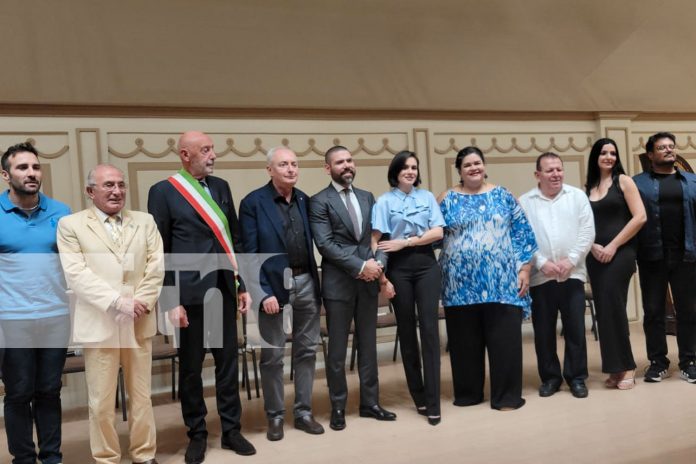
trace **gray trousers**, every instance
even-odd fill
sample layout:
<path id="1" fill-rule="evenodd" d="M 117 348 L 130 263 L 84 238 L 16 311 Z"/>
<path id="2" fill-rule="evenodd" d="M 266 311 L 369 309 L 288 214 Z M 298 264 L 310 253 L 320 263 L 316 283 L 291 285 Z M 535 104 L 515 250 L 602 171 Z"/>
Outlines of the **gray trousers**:
<path id="1" fill-rule="evenodd" d="M 311 402 L 315 368 L 317 344 L 319 343 L 320 325 L 320 307 L 316 298 L 312 275 L 308 273 L 293 277 L 293 287 L 290 291 L 290 302 L 293 314 L 292 333 L 292 357 L 293 361 L 295 394 L 294 413 L 295 418 L 311 414 Z M 259 329 L 262 339 L 273 348 L 262 348 L 260 365 L 265 409 L 268 418 L 281 417 L 285 414 L 284 397 L 283 362 L 286 336 L 283 330 L 283 312 L 270 315 L 260 310 L 259 315 Z"/>

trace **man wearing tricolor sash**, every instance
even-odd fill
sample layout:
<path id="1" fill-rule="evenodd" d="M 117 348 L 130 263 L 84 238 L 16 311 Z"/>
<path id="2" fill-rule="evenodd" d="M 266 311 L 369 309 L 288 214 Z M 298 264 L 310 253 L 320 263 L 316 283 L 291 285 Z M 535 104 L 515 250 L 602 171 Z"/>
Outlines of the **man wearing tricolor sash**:
<path id="1" fill-rule="evenodd" d="M 179 384 L 182 413 L 190 441 L 186 451 L 185 460 L 187 464 L 203 463 L 207 446 L 206 409 L 201 375 L 207 343 L 214 358 L 216 367 L 216 396 L 222 431 L 222 448 L 232 450 L 241 455 L 255 454 L 255 448 L 241 435 L 241 405 L 239 395 L 236 311 L 246 312 L 252 300 L 237 275 L 238 270 L 235 249 L 238 245 L 238 221 L 229 186 L 225 180 L 212 176 L 216 157 L 212 139 L 204 133 L 191 131 L 181 135 L 178 145 L 182 168 L 177 174 L 152 186 L 148 199 L 148 210 L 154 217 L 163 239 L 164 251 L 171 256 L 178 254 L 199 255 L 201 262 L 215 262 L 214 271 L 205 273 L 195 269 L 174 271 L 168 266 L 160 303 L 161 310 L 167 311 L 169 319 L 178 330 L 179 354 Z M 211 311 L 213 295 L 221 295 L 222 307 L 218 312 Z M 217 342 L 211 342 L 209 330 L 212 326 L 220 331 Z M 210 314 L 217 314 L 215 322 L 210 322 Z M 175 286 L 176 291 L 167 290 L 167 286 Z"/>

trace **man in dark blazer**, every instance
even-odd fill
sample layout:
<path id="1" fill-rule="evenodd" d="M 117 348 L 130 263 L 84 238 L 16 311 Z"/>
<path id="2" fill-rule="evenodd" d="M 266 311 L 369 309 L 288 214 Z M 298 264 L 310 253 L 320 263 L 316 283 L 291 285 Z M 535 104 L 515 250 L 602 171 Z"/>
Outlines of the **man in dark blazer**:
<path id="1" fill-rule="evenodd" d="M 325 153 L 325 170 L 333 178 L 329 186 L 312 197 L 310 205 L 310 222 L 316 244 L 322 257 L 322 295 L 327 314 L 329 336 L 328 357 L 326 369 L 332 407 L 330 427 L 335 430 L 345 429 L 345 410 L 347 398 L 347 388 L 345 372 L 346 352 L 351 322 L 355 320 L 355 335 L 358 341 L 358 367 L 360 382 L 360 416 L 390 421 L 395 420 L 397 415 L 382 408 L 379 403 L 378 371 L 376 349 L 376 328 L 379 286 L 379 278 L 386 264 L 386 255 L 379 250 L 376 256 L 371 249 L 371 211 L 375 201 L 372 193 L 352 187 L 356 172 L 352 156 L 344 146 L 334 146 Z"/>
<path id="2" fill-rule="evenodd" d="M 197 254 L 202 264 L 212 264 L 215 270 L 207 273 L 196 271 L 173 271 L 168 261 L 160 304 L 174 326 L 179 328 L 179 389 L 183 416 L 190 442 L 186 451 L 185 459 L 187 464 L 203 462 L 207 445 L 206 413 L 201 375 L 206 343 L 210 344 L 216 367 L 216 396 L 222 431 L 222 447 L 243 455 L 255 454 L 255 448 L 240 433 L 241 406 L 238 388 L 238 354 L 236 320 L 236 311 L 245 312 L 251 303 L 250 295 L 245 290 L 243 284 L 237 290 L 238 280 L 231 269 L 236 267 L 234 248 L 238 243 L 238 221 L 228 183 L 222 179 L 212 176 L 216 157 L 212 139 L 202 132 L 185 132 L 179 139 L 178 149 L 183 168 L 175 175 L 152 186 L 149 192 L 148 210 L 154 217 L 163 240 L 165 254 Z M 214 311 L 210 302 L 215 293 L 222 295 L 222 311 Z M 207 327 L 219 328 L 218 340 L 212 340 Z M 210 323 L 212 313 L 217 315 L 218 321 Z"/>
<path id="3" fill-rule="evenodd" d="M 272 441 L 283 439 L 284 401 L 283 362 L 286 332 L 292 330 L 292 350 L 295 388 L 294 427 L 311 434 L 321 434 L 325 429 L 313 418 L 311 405 L 317 346 L 319 341 L 320 321 L 319 284 L 308 217 L 308 197 L 295 187 L 299 172 L 297 157 L 293 151 L 285 147 L 276 147 L 267 152 L 267 170 L 271 178 L 270 182 L 246 196 L 240 204 L 240 220 L 244 253 L 249 254 L 278 254 L 257 266 L 259 287 L 252 290 L 254 301 L 259 302 L 258 322 L 262 343 L 260 367 L 264 398 L 264 405 L 268 421 L 267 438 Z"/>

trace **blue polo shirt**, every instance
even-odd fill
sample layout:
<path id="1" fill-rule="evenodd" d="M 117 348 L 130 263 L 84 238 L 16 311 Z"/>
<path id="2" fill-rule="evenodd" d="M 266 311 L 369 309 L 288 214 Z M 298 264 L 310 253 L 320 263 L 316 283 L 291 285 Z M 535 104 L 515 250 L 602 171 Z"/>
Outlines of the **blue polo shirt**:
<path id="1" fill-rule="evenodd" d="M 65 283 L 56 243 L 57 224 L 60 218 L 70 214 L 70 207 L 39 193 L 39 207 L 28 216 L 10 201 L 9 190 L 0 195 L 0 320 L 13 320 L 36 319 L 65 315 L 69 314 Z"/>

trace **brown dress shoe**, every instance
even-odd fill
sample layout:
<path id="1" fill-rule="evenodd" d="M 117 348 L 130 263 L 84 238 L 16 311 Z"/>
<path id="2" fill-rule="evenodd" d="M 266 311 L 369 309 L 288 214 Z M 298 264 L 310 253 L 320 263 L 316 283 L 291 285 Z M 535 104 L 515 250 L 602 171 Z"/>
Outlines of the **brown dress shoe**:
<path id="1" fill-rule="evenodd" d="M 134 460 L 133 464 L 158 464 L 157 460 L 153 458 L 149 460 L 141 462 L 135 462 Z"/>

